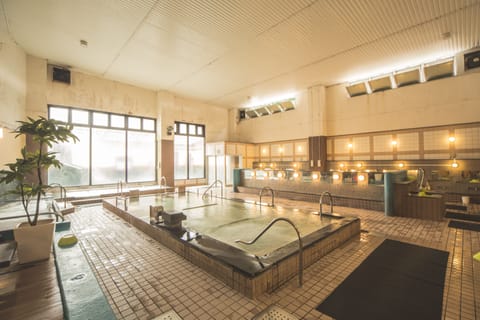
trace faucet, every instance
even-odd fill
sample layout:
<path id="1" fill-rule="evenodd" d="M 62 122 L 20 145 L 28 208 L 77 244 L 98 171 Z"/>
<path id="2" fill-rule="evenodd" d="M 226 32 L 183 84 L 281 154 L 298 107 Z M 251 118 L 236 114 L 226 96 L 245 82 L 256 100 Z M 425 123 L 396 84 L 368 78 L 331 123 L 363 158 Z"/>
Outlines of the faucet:
<path id="1" fill-rule="evenodd" d="M 150 223 L 154 224 L 159 222 L 160 221 L 159 217 L 163 215 L 162 214 L 164 211 L 164 207 L 162 206 L 152 206 L 151 204 L 150 209 Z"/>
<path id="2" fill-rule="evenodd" d="M 322 211 L 323 198 L 326 194 L 329 198 L 330 206 L 330 214 L 334 215 L 333 214 L 333 198 L 330 192 L 326 191 L 323 191 L 320 197 L 319 204 L 319 214 L 320 218 L 322 218 L 323 210 Z"/>
<path id="3" fill-rule="evenodd" d="M 271 195 L 271 206 L 274 207 L 274 192 L 272 188 L 268 187 L 263 187 L 261 191 L 260 192 L 259 196 L 260 200 L 259 198 L 260 206 L 262 202 L 262 196 L 264 191 L 270 191 Z"/>

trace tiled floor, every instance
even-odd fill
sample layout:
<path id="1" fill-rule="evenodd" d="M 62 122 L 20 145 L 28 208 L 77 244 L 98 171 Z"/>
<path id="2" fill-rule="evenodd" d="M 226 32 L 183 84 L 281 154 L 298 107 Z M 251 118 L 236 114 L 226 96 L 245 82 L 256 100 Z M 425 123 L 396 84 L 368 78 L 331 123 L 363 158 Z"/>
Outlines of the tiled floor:
<path id="1" fill-rule="evenodd" d="M 330 319 L 314 308 L 333 291 L 386 237 L 397 240 L 450 251 L 444 295 L 443 319 L 480 319 L 480 262 L 472 260 L 472 255 L 480 250 L 480 232 L 467 231 L 448 228 L 446 221 L 436 222 L 397 217 L 386 217 L 380 212 L 340 207 L 335 208 L 336 213 L 360 216 L 363 231 L 360 238 L 352 241 L 335 250 L 307 269 L 304 274 L 304 286 L 298 289 L 296 278 L 272 294 L 266 294 L 255 300 L 248 299 L 175 254 L 114 215 L 97 206 L 80 208 L 75 213 L 68 216 L 75 232 L 92 265 L 118 319 L 151 319 L 172 309 L 184 319 L 249 319 L 270 305 L 275 304 L 301 319 Z M 280 205 L 317 209 L 317 204 L 278 199 L 276 203 Z"/>

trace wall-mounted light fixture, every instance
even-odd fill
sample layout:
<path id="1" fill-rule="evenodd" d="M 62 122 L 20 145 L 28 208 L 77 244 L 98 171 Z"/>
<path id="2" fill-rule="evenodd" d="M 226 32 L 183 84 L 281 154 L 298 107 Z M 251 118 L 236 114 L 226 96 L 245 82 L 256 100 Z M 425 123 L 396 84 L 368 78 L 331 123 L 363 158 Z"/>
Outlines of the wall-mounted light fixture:
<path id="1" fill-rule="evenodd" d="M 451 162 L 451 167 L 454 168 L 458 168 L 459 166 L 459 165 L 455 158 L 454 157 L 452 164 Z"/>
<path id="2" fill-rule="evenodd" d="M 359 163 L 358 162 L 356 166 L 358 167 L 356 168 L 361 168 L 362 167 L 362 163 L 360 162 Z"/>
<path id="3" fill-rule="evenodd" d="M 294 172 L 293 176 L 295 179 L 299 177 L 299 176 L 298 172 Z"/>
<path id="4" fill-rule="evenodd" d="M 312 178 L 313 180 L 317 180 L 319 177 L 317 173 L 313 173 L 315 174 L 312 174 Z"/>
<path id="5" fill-rule="evenodd" d="M 167 135 L 169 135 L 169 136 L 173 134 L 174 130 L 174 127 L 170 125 L 170 126 L 167 127 Z"/>
<path id="6" fill-rule="evenodd" d="M 398 163 L 398 167 L 400 168 L 404 168 L 404 166 L 405 166 L 403 162 L 399 162 L 401 163 Z"/>
<path id="7" fill-rule="evenodd" d="M 451 143 L 455 142 L 456 140 L 455 136 L 449 136 L 448 141 Z"/>
<path id="8" fill-rule="evenodd" d="M 278 172 L 277 175 L 278 178 L 282 178 L 283 176 L 284 175 L 280 172 Z"/>
<path id="9" fill-rule="evenodd" d="M 347 144 L 348 149 L 352 149 L 353 148 L 353 144 L 352 143 L 348 143 L 348 146 Z"/>
<path id="10" fill-rule="evenodd" d="M 394 147 L 398 145 L 398 142 L 396 140 L 392 140 L 391 143 L 392 147 Z"/>

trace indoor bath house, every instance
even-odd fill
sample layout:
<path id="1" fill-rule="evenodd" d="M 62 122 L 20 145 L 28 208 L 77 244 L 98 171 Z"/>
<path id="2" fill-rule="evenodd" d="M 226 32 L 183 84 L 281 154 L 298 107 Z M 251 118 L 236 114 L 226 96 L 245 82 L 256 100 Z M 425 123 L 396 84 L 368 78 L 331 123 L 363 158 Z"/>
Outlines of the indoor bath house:
<path id="1" fill-rule="evenodd" d="M 480 319 L 480 0 L 370 1 L 261 0 L 223 1 L 98 0 L 94 1 L 0 0 L 0 319 L 143 319 L 147 320 L 388 319 Z"/>

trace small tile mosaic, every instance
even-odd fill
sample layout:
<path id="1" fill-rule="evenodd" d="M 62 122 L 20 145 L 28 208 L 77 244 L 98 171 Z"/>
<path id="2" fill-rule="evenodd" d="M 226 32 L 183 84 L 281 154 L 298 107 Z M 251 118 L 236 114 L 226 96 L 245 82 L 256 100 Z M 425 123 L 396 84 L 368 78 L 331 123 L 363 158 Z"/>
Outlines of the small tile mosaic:
<path id="1" fill-rule="evenodd" d="M 299 319 L 331 319 L 314 308 L 333 291 L 386 237 L 397 240 L 443 250 L 450 251 L 444 291 L 443 319 L 480 319 L 480 263 L 472 259 L 473 254 L 480 251 L 480 232 L 448 228 L 447 221 L 430 221 L 399 217 L 386 217 L 382 212 L 335 206 L 335 213 L 360 217 L 362 232 L 359 237 L 344 244 L 326 255 L 305 270 L 303 287 L 298 287 L 297 279 L 293 278 L 271 293 L 262 294 L 255 299 L 249 299 L 181 257 L 174 252 L 99 206 L 85 208 L 69 216 L 74 231 L 118 319 L 154 319 L 172 310 L 182 319 L 251 319 L 269 306 L 275 305 Z M 318 204 L 291 200 L 276 199 L 279 205 L 317 210 Z M 235 194 L 235 198 L 244 197 L 255 199 L 256 195 Z"/>

